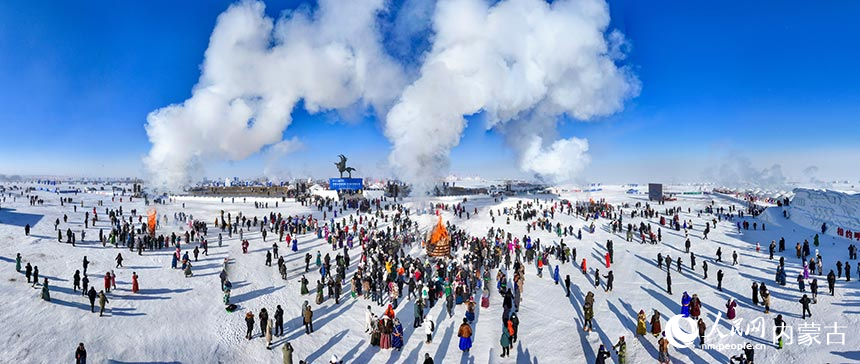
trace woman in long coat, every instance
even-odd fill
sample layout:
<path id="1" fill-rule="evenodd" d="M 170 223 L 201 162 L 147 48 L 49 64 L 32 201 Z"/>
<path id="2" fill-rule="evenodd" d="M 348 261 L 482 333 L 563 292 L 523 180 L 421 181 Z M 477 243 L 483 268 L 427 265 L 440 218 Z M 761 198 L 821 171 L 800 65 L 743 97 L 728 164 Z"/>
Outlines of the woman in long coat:
<path id="1" fill-rule="evenodd" d="M 651 322 L 651 332 L 656 338 L 660 335 L 662 331 L 659 312 L 656 310 L 654 310 L 654 314 L 652 315 Z"/>
<path id="2" fill-rule="evenodd" d="M 272 319 L 269 319 L 267 323 L 266 329 L 265 332 L 265 336 L 267 347 L 267 349 L 271 349 L 272 335 L 272 329 L 274 325 Z"/>
<path id="3" fill-rule="evenodd" d="M 647 319 L 644 310 L 640 310 L 637 317 L 637 335 L 645 335 L 647 331 L 646 325 L 646 321 Z"/>
<path id="4" fill-rule="evenodd" d="M 106 272 L 104 279 L 104 289 L 107 293 L 108 292 L 110 291 L 111 283 L 111 277 L 109 272 Z"/>
<path id="5" fill-rule="evenodd" d="M 383 315 L 379 325 L 380 327 L 380 349 L 391 349 L 391 339 L 393 328 L 391 323 L 391 319 L 387 316 Z"/>
<path id="6" fill-rule="evenodd" d="M 136 272 L 133 272 L 132 279 L 132 291 L 133 293 L 137 293 L 139 290 L 138 275 L 137 277 Z"/>
<path id="7" fill-rule="evenodd" d="M 302 276 L 301 281 L 300 289 L 300 293 L 303 295 L 305 295 L 309 293 L 308 284 L 308 280 L 304 277 L 306 276 Z"/>
<path id="8" fill-rule="evenodd" d="M 727 316 L 726 316 L 728 320 L 732 320 L 735 319 L 736 315 L 736 308 L 737 304 L 734 299 L 735 298 L 730 298 L 726 305 L 727 311 Z"/>
<path id="9" fill-rule="evenodd" d="M 500 339 L 500 344 L 502 348 L 502 352 L 501 357 L 509 356 L 510 347 L 512 346 L 511 339 L 511 335 L 509 330 L 507 327 L 503 327 L 502 332 Z"/>
<path id="10" fill-rule="evenodd" d="M 693 294 L 693 295 L 690 301 L 690 316 L 695 319 L 698 319 L 701 313 L 701 302 L 697 295 L 698 294 Z"/>
<path id="11" fill-rule="evenodd" d="M 398 350 L 401 350 L 403 345 L 403 328 L 398 318 L 394 318 L 394 325 L 392 339 L 392 347 Z"/>
<path id="12" fill-rule="evenodd" d="M 41 298 L 46 301 L 50 301 L 50 297 L 48 284 L 48 280 L 49 279 L 45 278 L 44 279 L 41 292 Z"/>
<path id="13" fill-rule="evenodd" d="M 467 351 L 471 348 L 472 344 L 472 330 L 466 319 L 464 318 L 463 322 L 460 326 L 458 332 L 458 337 L 460 338 L 459 347 L 461 351 Z"/>
<path id="14" fill-rule="evenodd" d="M 684 292 L 682 297 L 681 304 L 682 304 L 681 313 L 684 317 L 689 317 L 690 315 L 690 306 L 691 298 L 688 294 L 687 292 Z"/>

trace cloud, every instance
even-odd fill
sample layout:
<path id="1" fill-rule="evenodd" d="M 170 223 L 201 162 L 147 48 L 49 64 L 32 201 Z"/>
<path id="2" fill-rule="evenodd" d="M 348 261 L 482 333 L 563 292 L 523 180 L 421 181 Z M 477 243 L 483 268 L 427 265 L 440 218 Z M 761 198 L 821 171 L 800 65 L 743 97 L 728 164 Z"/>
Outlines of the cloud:
<path id="1" fill-rule="evenodd" d="M 598 0 L 544 2 L 540 0 L 506 0 L 491 6 L 481 0 L 446 0 L 437 3 L 434 19 L 434 42 L 420 69 L 420 77 L 405 89 L 398 102 L 388 113 L 385 132 L 393 145 L 390 162 L 406 181 L 433 183 L 446 174 L 450 152 L 459 142 L 466 124 L 465 116 L 483 112 L 487 117 L 487 128 L 506 133 L 510 145 L 518 152 L 521 168 L 557 180 L 570 179 L 587 164 L 587 141 L 575 138 L 559 140 L 547 137 L 556 134 L 557 119 L 567 117 L 580 120 L 590 120 L 622 110 L 625 100 L 638 95 L 640 83 L 629 69 L 617 65 L 626 43 L 619 32 L 606 33 L 609 22 L 608 5 Z"/>
<path id="2" fill-rule="evenodd" d="M 241 160 L 265 149 L 282 157 L 293 149 L 295 138 L 281 146 L 293 110 L 300 100 L 310 114 L 334 110 L 346 114 L 371 110 L 384 117 L 384 133 L 393 145 L 388 159 L 391 171 L 423 192 L 448 173 L 450 151 L 458 145 L 466 125 L 465 116 L 482 113 L 488 129 L 504 134 L 508 145 L 516 151 L 519 169 L 553 181 L 568 181 L 588 165 L 588 141 L 574 137 L 558 138 L 558 123 L 593 120 L 622 110 L 625 101 L 639 94 L 640 82 L 628 68 L 618 65 L 630 48 L 622 33 L 609 30 L 609 6 L 602 0 L 502 0 L 491 5 L 482 0 L 441 0 L 435 4 L 426 0 L 406 0 L 392 20 L 381 21 L 393 5 L 385 0 L 321 0 L 314 11 L 304 7 L 275 19 L 266 16 L 262 2 L 241 1 L 220 14 L 205 54 L 201 75 L 188 100 L 156 110 L 148 115 L 146 129 L 153 147 L 144 159 L 155 188 L 177 189 L 200 177 L 203 165 L 208 161 Z M 390 38 L 396 59 L 387 53 L 383 28 L 404 33 Z"/>
<path id="3" fill-rule="evenodd" d="M 146 128 L 152 147 L 144 161 L 150 172 L 152 185 L 161 189 L 176 189 L 187 185 L 201 173 L 204 162 L 215 160 L 242 160 L 270 145 L 278 143 L 292 120 L 291 112 L 300 99 L 309 113 L 354 107 L 357 102 L 384 113 L 406 83 L 401 66 L 383 51 L 376 26 L 376 17 L 386 3 L 382 0 L 356 0 L 345 2 L 334 0 L 322 0 L 315 12 L 304 8 L 285 14 L 276 21 L 266 16 L 262 2 L 244 1 L 233 5 L 219 16 L 206 51 L 200 78 L 189 99 L 154 111 L 147 116 Z"/>

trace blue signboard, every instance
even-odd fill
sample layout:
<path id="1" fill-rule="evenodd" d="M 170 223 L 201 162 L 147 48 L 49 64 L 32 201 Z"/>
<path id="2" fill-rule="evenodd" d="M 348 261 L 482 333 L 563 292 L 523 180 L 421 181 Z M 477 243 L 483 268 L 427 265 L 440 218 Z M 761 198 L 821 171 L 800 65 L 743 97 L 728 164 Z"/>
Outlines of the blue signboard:
<path id="1" fill-rule="evenodd" d="M 343 190 L 363 190 L 363 178 L 329 178 L 329 189 L 338 191 Z"/>

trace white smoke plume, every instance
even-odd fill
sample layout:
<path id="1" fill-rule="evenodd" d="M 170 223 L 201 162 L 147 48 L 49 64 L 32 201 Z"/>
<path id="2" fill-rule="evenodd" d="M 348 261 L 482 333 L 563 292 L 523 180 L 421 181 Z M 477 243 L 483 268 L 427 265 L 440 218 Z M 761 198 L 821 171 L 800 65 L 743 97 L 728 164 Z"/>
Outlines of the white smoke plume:
<path id="1" fill-rule="evenodd" d="M 286 129 L 292 121 L 291 112 L 300 99 L 309 112 L 344 109 L 361 102 L 384 113 L 406 83 L 401 66 L 384 52 L 376 26 L 376 17 L 384 8 L 385 0 L 320 0 L 317 11 L 311 12 L 303 8 L 285 15 L 276 21 L 265 15 L 263 2 L 245 1 L 233 5 L 219 16 L 206 53 L 201 76 L 189 99 L 180 104 L 171 105 L 149 113 L 146 129 L 153 146 L 144 161 L 150 172 L 153 186 L 160 189 L 175 189 L 187 185 L 196 178 L 204 162 L 214 160 L 242 160 L 270 145 L 280 142 Z"/>
<path id="2" fill-rule="evenodd" d="M 435 181 L 446 174 L 449 152 L 458 144 L 466 123 L 465 116 L 485 111 L 488 122 L 486 126 L 506 133 L 508 141 L 519 153 L 521 169 L 556 180 L 568 180 L 588 163 L 587 141 L 575 138 L 555 140 L 557 119 L 565 115 L 582 121 L 620 111 L 625 100 L 637 95 L 640 87 L 637 79 L 630 71 L 615 64 L 624 43 L 623 36 L 617 32 L 606 33 L 610 18 L 607 4 L 601 0 L 557 1 L 549 4 L 541 0 L 506 0 L 491 6 L 480 0 L 445 0 L 437 3 L 434 19 L 435 40 L 421 67 L 419 78 L 405 89 L 399 101 L 387 114 L 386 134 L 393 144 L 390 161 L 408 182 Z"/>
<path id="3" fill-rule="evenodd" d="M 263 171 L 263 175 L 272 181 L 282 181 L 290 179 L 291 175 L 290 171 L 282 167 L 283 158 L 291 153 L 304 148 L 304 144 L 296 137 L 279 142 L 268 147 L 265 153 L 265 165 Z"/>
<path id="4" fill-rule="evenodd" d="M 780 164 L 773 164 L 768 167 L 760 168 L 753 163 L 751 159 L 737 152 L 731 152 L 725 156 L 723 161 L 717 168 L 707 168 L 703 175 L 707 181 L 711 181 L 722 187 L 742 189 L 791 190 Z"/>
<path id="5" fill-rule="evenodd" d="M 291 111 L 301 99 L 308 111 L 371 109 L 385 117 L 385 133 L 393 147 L 388 161 L 396 175 L 424 190 L 447 174 L 450 151 L 458 144 L 466 124 L 465 116 L 484 112 L 488 128 L 504 134 L 508 142 L 517 152 L 520 169 L 554 181 L 570 180 L 589 163 L 587 140 L 575 138 L 558 139 L 557 124 L 570 119 L 587 121 L 622 110 L 625 101 L 639 94 L 640 82 L 630 70 L 615 63 L 623 58 L 627 45 L 621 32 L 609 31 L 609 6 L 602 0 L 559 0 L 550 4 L 542 0 L 503 0 L 490 6 L 485 0 L 440 0 L 434 8 L 429 51 L 414 58 L 420 66 L 407 72 L 406 67 L 385 52 L 377 21 L 389 5 L 385 0 L 320 0 L 317 11 L 296 10 L 275 21 L 265 15 L 262 2 L 244 1 L 232 6 L 219 16 L 203 61 L 201 76 L 189 100 L 154 111 L 147 118 L 147 132 L 153 147 L 145 159 L 154 187 L 174 189 L 196 179 L 203 163 L 213 160 L 240 160 L 281 141 L 291 121 Z M 407 14 L 430 13 L 427 7 Z M 410 82 L 406 75 L 418 77 Z"/>

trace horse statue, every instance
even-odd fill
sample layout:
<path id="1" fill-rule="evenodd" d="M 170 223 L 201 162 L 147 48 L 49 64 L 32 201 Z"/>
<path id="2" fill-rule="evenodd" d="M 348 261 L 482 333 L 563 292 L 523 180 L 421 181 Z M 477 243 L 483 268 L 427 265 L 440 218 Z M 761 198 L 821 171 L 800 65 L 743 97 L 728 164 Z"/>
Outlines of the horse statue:
<path id="1" fill-rule="evenodd" d="M 343 178 L 343 173 L 346 172 L 348 173 L 348 178 L 352 178 L 351 176 L 351 172 L 356 170 L 355 168 L 346 166 L 347 158 L 343 154 L 339 154 L 340 162 L 333 163 L 336 165 L 336 166 L 340 174 L 340 178 Z"/>

